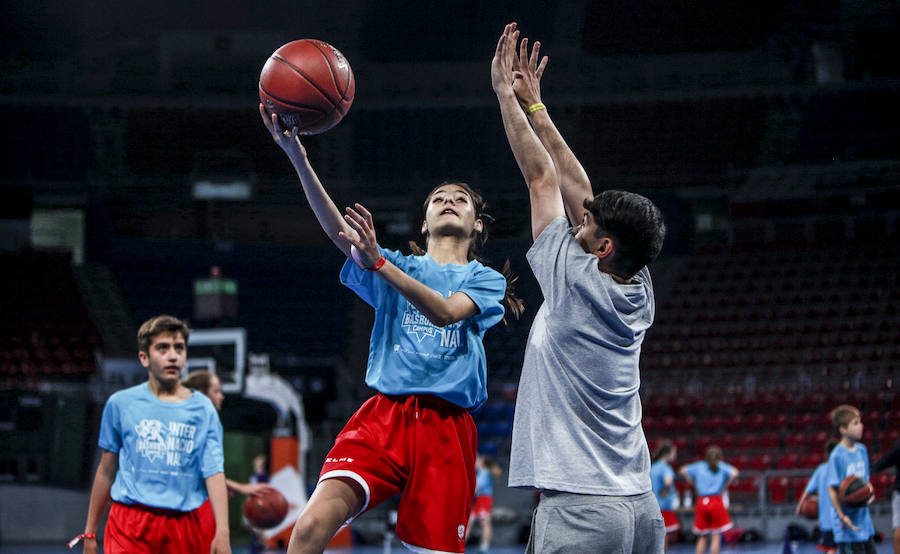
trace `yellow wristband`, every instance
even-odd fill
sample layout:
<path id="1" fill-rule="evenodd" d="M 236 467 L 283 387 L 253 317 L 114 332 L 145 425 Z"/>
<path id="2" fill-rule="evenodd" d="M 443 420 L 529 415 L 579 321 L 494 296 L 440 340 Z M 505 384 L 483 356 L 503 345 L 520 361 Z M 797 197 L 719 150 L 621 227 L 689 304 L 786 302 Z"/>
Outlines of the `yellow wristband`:
<path id="1" fill-rule="evenodd" d="M 537 111 L 542 109 L 546 109 L 546 106 L 542 103 L 537 103 L 530 106 L 526 109 L 527 114 L 532 114 Z"/>

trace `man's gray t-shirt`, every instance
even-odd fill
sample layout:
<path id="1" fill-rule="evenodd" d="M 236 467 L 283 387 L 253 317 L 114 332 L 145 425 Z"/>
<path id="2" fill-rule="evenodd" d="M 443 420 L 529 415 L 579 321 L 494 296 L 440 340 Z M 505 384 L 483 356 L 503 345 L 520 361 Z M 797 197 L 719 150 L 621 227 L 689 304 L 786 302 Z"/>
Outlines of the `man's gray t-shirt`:
<path id="1" fill-rule="evenodd" d="M 641 425 L 639 357 L 642 340 L 654 317 L 654 295 L 648 268 L 643 268 L 633 279 L 635 284 L 621 285 L 598 269 L 598 257 L 585 253 L 570 231 L 566 217 L 558 217 L 545 228 L 526 255 L 544 295 L 544 301 L 535 318 L 526 347 L 515 412 L 510 461 L 509 486 L 603 495 L 633 495 L 651 491 L 649 453 Z"/>

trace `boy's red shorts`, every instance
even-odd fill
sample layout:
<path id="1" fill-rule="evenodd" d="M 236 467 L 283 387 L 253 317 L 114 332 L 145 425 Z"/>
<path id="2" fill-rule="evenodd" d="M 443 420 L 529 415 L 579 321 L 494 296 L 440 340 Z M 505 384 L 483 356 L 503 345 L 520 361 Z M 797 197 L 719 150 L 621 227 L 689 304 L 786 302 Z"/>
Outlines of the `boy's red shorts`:
<path id="1" fill-rule="evenodd" d="M 730 519 L 728 512 L 723 503 L 722 497 L 718 495 L 712 496 L 702 496 L 698 497 L 695 510 L 695 521 L 693 529 L 694 533 L 699 535 L 720 533 L 730 529 L 733 525 Z"/>
<path id="2" fill-rule="evenodd" d="M 489 519 L 491 516 L 493 504 L 493 496 L 489 495 L 477 495 L 472 510 L 472 517 L 480 519 Z"/>
<path id="3" fill-rule="evenodd" d="M 674 511 L 670 510 L 661 510 L 664 521 L 666 534 L 680 530 L 680 522 L 677 515 Z"/>
<path id="4" fill-rule="evenodd" d="M 138 505 L 129 505 L 113 502 L 110 510 L 105 529 L 103 549 L 104 554 L 156 554 L 162 552 L 177 554 L 209 554 L 211 543 L 215 532 L 214 521 L 211 535 L 207 524 L 203 506 L 190 512 L 181 512 Z"/>
<path id="5" fill-rule="evenodd" d="M 360 513 L 401 492 L 395 533 L 413 552 L 465 552 L 465 531 L 474 494 L 477 435 L 474 423 L 468 411 L 451 403 L 430 395 L 389 396 L 378 394 L 365 402 L 339 434 L 323 465 L 319 481 L 332 478 L 346 478 L 355 481 L 365 492 L 365 503 Z"/>

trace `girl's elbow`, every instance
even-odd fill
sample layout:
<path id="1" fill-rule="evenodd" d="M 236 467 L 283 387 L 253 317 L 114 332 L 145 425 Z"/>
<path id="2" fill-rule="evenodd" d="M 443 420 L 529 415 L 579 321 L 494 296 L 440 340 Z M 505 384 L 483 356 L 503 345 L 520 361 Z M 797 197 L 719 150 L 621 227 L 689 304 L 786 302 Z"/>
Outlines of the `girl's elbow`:
<path id="1" fill-rule="evenodd" d="M 456 321 L 450 314 L 441 314 L 439 315 L 435 315 L 429 318 L 432 324 L 437 327 L 442 328 L 452 324 Z"/>

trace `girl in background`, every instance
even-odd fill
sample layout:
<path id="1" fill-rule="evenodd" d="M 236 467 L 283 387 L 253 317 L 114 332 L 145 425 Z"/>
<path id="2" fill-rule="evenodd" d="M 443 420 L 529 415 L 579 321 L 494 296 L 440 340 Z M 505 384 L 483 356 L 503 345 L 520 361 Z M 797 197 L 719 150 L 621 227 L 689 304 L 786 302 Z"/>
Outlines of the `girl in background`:
<path id="1" fill-rule="evenodd" d="M 706 449 L 705 460 L 692 463 L 681 468 L 678 473 L 696 489 L 695 520 L 693 531 L 698 537 L 695 550 L 696 554 L 704 554 L 708 542 L 710 554 L 720 553 L 722 533 L 733 526 L 726 506 L 723 500 L 723 493 L 739 473 L 738 469 L 722 461 L 722 449 L 715 445 L 711 445 Z"/>

